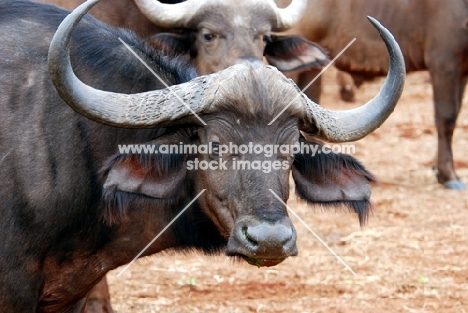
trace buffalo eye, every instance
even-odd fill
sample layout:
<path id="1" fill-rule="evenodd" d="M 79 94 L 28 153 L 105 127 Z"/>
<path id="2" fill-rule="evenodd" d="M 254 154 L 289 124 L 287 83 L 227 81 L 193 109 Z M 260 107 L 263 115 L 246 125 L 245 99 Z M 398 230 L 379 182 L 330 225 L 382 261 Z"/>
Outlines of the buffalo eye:
<path id="1" fill-rule="evenodd" d="M 218 36 L 212 33 L 205 33 L 207 34 L 203 34 L 203 37 L 206 42 L 210 42 L 214 41 L 217 37 Z"/>
<path id="2" fill-rule="evenodd" d="M 219 156 L 219 142 L 210 142 L 210 146 L 212 155 L 217 156 Z"/>

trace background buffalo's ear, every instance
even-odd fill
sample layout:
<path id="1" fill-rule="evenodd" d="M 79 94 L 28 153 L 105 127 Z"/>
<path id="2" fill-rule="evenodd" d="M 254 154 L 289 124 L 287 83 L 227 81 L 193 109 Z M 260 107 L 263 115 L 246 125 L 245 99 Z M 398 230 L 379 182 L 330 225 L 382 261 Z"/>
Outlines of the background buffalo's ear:
<path id="1" fill-rule="evenodd" d="M 190 34 L 180 33 L 160 33 L 150 37 L 149 40 L 150 44 L 158 50 L 168 55 L 175 56 L 188 55 L 192 46 L 192 42 Z"/>
<path id="2" fill-rule="evenodd" d="M 311 42 L 300 36 L 271 36 L 271 41 L 266 44 L 264 55 L 270 65 L 273 65 L 281 71 L 289 71 L 313 69 L 320 68 L 329 63 L 326 51 L 315 43 Z"/>
<path id="3" fill-rule="evenodd" d="M 346 206 L 358 214 L 360 223 L 364 224 L 371 206 L 369 201 L 371 193 L 370 184 L 375 184 L 376 180 L 372 174 L 366 170 L 362 164 L 354 158 L 348 155 L 332 153 L 329 149 L 325 148 L 320 144 L 304 141 L 304 145 L 309 145 L 316 148 L 316 153 L 311 152 L 309 153 L 303 149 L 302 153 L 295 156 L 292 169 L 292 173 L 296 186 L 296 192 L 298 196 L 309 203 L 327 205 L 342 205 Z"/>

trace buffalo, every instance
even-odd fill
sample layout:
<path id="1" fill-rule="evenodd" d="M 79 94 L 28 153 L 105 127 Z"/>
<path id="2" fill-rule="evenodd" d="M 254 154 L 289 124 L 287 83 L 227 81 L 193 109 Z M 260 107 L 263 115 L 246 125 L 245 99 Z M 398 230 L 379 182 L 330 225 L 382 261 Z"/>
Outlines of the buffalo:
<path id="1" fill-rule="evenodd" d="M 327 56 L 320 47 L 298 36 L 271 36 L 271 30 L 285 30 L 299 20 L 305 6 L 305 0 L 297 0 L 286 10 L 278 10 L 271 0 L 237 2 L 216 0 L 190 1 L 183 3 L 179 0 L 149 1 L 119 0 L 102 0 L 99 5 L 90 10 L 90 14 L 110 25 L 127 28 L 151 42 L 158 50 L 162 50 L 169 55 L 185 56 L 196 68 L 197 74 L 209 74 L 238 63 L 250 64 L 256 66 L 260 65 L 264 56 L 268 61 L 284 71 L 307 68 L 319 68 L 328 62 Z M 69 9 L 74 9 L 85 0 L 38 0 L 36 1 L 54 4 Z M 104 298 L 103 305 L 110 311 L 110 302 Z"/>
<path id="2" fill-rule="evenodd" d="M 452 152 L 452 138 L 458 114 L 460 110 L 468 72 L 468 7 L 466 1 L 460 0 L 441 1 L 433 0 L 420 0 L 402 1 L 382 0 L 376 1 L 352 0 L 345 3 L 337 0 L 327 1 L 309 0 L 304 18 L 288 32 L 295 34 L 299 34 L 319 44 L 329 51 L 331 56 L 335 56 L 354 38 L 358 38 L 335 63 L 339 69 L 351 73 L 358 85 L 364 80 L 386 74 L 388 63 L 384 46 L 373 31 L 365 22 L 365 16 L 370 15 L 378 19 L 389 28 L 401 46 L 405 60 L 407 71 L 428 70 L 431 76 L 434 96 L 435 120 L 438 136 L 438 143 L 436 163 L 436 175 L 439 183 L 443 184 L 446 188 L 459 190 L 467 188 L 460 180 L 455 171 Z M 296 83 L 301 86 L 309 83 L 311 73 L 303 72 Z M 288 5 L 291 0 L 275 0 L 280 7 Z"/>
<path id="3" fill-rule="evenodd" d="M 1 245 L 0 252 L 0 307 L 3 312 L 82 312 L 86 304 L 88 291 L 110 270 L 129 262 L 178 214 L 187 209 L 141 256 L 170 249 L 181 250 L 197 249 L 209 253 L 224 252 L 229 256 L 243 259 L 258 266 L 274 265 L 297 253 L 296 234 L 285 208 L 269 189 L 285 202 L 289 196 L 289 173 L 293 175 L 299 196 L 311 204 L 344 206 L 357 213 L 361 223 L 365 221 L 369 210 L 370 185 L 376 180 L 356 159 L 342 154 L 281 153 L 269 156 L 252 154 L 222 154 L 216 149 L 210 152 L 136 153 L 119 151 L 119 145 L 145 144 L 158 148 L 174 144 L 222 146 L 230 142 L 239 145 L 249 143 L 287 145 L 311 144 L 301 134 L 300 130 L 315 138 L 335 142 L 358 140 L 379 127 L 391 113 L 402 91 L 405 73 L 404 64 L 399 48 L 388 31 L 373 21 L 388 46 L 391 59 L 389 74 L 381 90 L 375 98 L 357 109 L 335 112 L 326 110 L 310 100 L 289 80 L 274 68 L 238 65 L 215 74 L 198 77 L 195 68 L 184 59 L 169 57 L 130 32 L 110 27 L 85 14 L 98 0 L 87 1 L 66 18 L 67 12 L 56 7 L 25 1 L 0 0 L 1 106 L 0 146 Z M 286 164 L 272 171 L 231 169 L 235 159 Z M 209 162 L 218 160 L 227 164 L 227 168 L 207 171 L 192 169 L 187 165 L 197 160 Z M 146 69 L 121 41 L 125 43 L 171 87 L 167 88 Z"/>

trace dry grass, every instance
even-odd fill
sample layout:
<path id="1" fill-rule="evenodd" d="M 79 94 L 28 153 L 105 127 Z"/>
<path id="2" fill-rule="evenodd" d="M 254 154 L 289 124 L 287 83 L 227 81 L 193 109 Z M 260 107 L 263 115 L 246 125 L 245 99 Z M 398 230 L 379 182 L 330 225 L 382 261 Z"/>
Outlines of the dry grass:
<path id="1" fill-rule="evenodd" d="M 155 312 L 328 312 L 348 313 L 377 312 L 468 312 L 468 192 L 447 191 L 437 184 L 431 167 L 436 151 L 435 129 L 433 123 L 432 93 L 427 73 L 409 74 L 404 94 L 395 112 L 379 130 L 356 144 L 356 155 L 381 181 L 380 187 L 375 188 L 372 197 L 375 208 L 367 226 L 361 229 L 354 214 L 339 212 L 326 212 L 305 206 L 293 197 L 288 203 L 358 274 L 353 276 L 292 216 L 298 233 L 299 256 L 287 260 L 276 267 L 259 269 L 242 263 L 234 263 L 223 256 L 207 257 L 196 255 L 160 255 L 140 260 L 118 279 L 115 271 L 108 275 L 114 307 L 119 313 L 130 312 L 146 313 Z M 468 133 L 468 115 L 464 110 L 459 119 L 454 141 L 455 155 L 459 174 L 464 182 L 468 182 Z M 339 101 L 332 73 L 327 73 L 323 105 L 330 108 L 346 108 L 350 105 Z M 363 103 L 377 93 L 381 80 L 361 86 L 356 102 Z"/>

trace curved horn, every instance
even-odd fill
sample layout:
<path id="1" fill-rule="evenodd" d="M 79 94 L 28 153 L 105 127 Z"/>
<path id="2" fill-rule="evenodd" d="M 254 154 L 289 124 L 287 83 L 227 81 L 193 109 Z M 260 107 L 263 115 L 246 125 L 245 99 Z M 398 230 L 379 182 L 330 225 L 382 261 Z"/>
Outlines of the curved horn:
<path id="1" fill-rule="evenodd" d="M 390 32 L 385 28 L 375 19 L 368 16 L 368 18 L 375 28 L 379 31 L 380 35 L 385 43 L 390 57 L 389 71 L 386 79 L 378 94 L 371 100 L 361 107 L 345 111 L 330 111 L 325 109 L 307 98 L 307 113 L 309 121 L 306 122 L 306 129 L 301 130 L 311 133 L 329 142 L 346 142 L 358 140 L 367 135 L 379 127 L 389 116 L 393 112 L 394 108 L 402 93 L 404 85 L 406 72 L 404 59 L 401 50 Z"/>
<path id="2" fill-rule="evenodd" d="M 226 74 L 215 74 L 199 77 L 187 83 L 173 86 L 169 88 L 137 94 L 122 94 L 98 90 L 87 85 L 80 81 L 74 73 L 70 63 L 70 40 L 73 30 L 80 20 L 99 0 L 88 0 L 81 5 L 65 18 L 59 27 L 50 44 L 48 57 L 49 73 L 58 92 L 64 101 L 77 112 L 90 119 L 107 125 L 128 128 L 137 128 L 162 127 L 173 124 L 175 120 L 197 113 L 208 111 L 210 102 L 204 101 L 205 90 L 215 78 Z M 240 69 L 230 68 L 231 72 Z"/>
<path id="3" fill-rule="evenodd" d="M 278 32 L 287 30 L 291 28 L 300 21 L 304 14 L 306 10 L 307 4 L 307 0 L 293 0 L 288 7 L 281 9 L 276 7 L 276 14 L 277 24 L 276 26 L 271 29 Z"/>
<path id="4" fill-rule="evenodd" d="M 202 5 L 204 1 L 194 0 L 196 1 L 187 1 L 175 4 L 163 4 L 156 0 L 135 0 L 136 4 L 144 15 L 152 22 L 158 26 L 165 28 L 170 28 L 185 27 L 187 23 L 198 10 L 198 8 Z"/>

